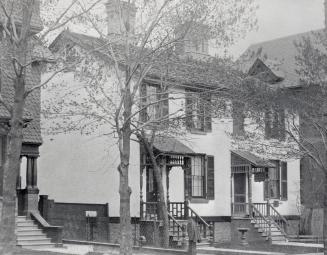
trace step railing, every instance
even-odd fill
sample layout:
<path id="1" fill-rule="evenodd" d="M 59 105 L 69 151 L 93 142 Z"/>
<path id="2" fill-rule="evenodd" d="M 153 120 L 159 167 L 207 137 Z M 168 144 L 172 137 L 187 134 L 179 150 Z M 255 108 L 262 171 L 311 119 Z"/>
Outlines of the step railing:
<path id="1" fill-rule="evenodd" d="M 262 230 L 264 234 L 266 234 L 269 239 L 270 239 L 271 235 L 271 221 L 262 214 L 260 210 L 256 208 L 254 204 L 249 204 L 250 210 L 254 213 L 249 216 L 254 219 L 256 224 L 258 224 L 258 227 Z"/>
<path id="2" fill-rule="evenodd" d="M 270 217 L 276 225 L 276 226 L 285 237 L 287 236 L 287 228 L 289 225 L 288 221 L 270 204 L 269 205 L 270 213 Z"/>
<path id="3" fill-rule="evenodd" d="M 199 231 L 200 234 L 202 238 L 207 239 L 209 239 L 211 242 L 213 239 L 213 227 L 210 225 L 199 215 L 188 205 L 187 206 L 187 215 L 189 218 L 193 218 L 198 225 Z"/>
<path id="4" fill-rule="evenodd" d="M 169 228 L 170 235 L 177 238 L 178 241 L 180 241 L 184 240 L 185 236 L 186 236 L 185 231 L 185 227 L 182 225 L 168 212 Z"/>
<path id="5" fill-rule="evenodd" d="M 285 237 L 287 236 L 287 232 L 286 230 L 289 225 L 288 221 L 269 203 L 252 203 L 251 205 L 251 209 L 250 209 L 252 212 L 250 216 L 255 218 L 259 217 L 259 218 L 263 217 L 271 223 L 271 225 L 275 226 Z"/>
<path id="6" fill-rule="evenodd" d="M 168 216 L 172 219 L 179 220 L 187 220 L 192 217 L 198 225 L 199 231 L 202 238 L 206 239 L 208 238 L 209 240 L 213 239 L 213 226 L 209 224 L 189 206 L 188 201 L 184 202 L 168 202 L 167 207 L 168 212 Z M 141 206 L 140 210 L 141 220 L 158 220 L 158 202 L 141 202 Z"/>

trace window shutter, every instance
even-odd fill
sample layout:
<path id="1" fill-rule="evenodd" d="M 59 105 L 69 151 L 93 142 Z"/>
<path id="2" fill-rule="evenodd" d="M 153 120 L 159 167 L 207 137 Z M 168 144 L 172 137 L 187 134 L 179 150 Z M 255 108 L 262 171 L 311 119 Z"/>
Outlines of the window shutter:
<path id="1" fill-rule="evenodd" d="M 287 188 L 288 190 L 287 177 L 287 162 L 281 162 L 281 199 L 283 200 L 287 200 L 288 198 L 288 193 Z"/>
<path id="2" fill-rule="evenodd" d="M 191 167 L 191 159 L 189 158 L 185 158 L 184 163 L 184 189 L 185 199 L 193 197 L 192 196 L 192 184 Z"/>
<path id="3" fill-rule="evenodd" d="M 214 161 L 214 157 L 212 156 L 207 156 L 207 199 L 212 200 L 216 199 L 215 198 L 215 183 L 214 179 L 215 175 L 214 170 L 215 172 Z"/>
<path id="4" fill-rule="evenodd" d="M 270 139 L 272 134 L 272 115 L 271 111 L 266 111 L 265 114 L 265 137 L 266 139 Z"/>
<path id="5" fill-rule="evenodd" d="M 190 91 L 186 91 L 186 96 L 185 111 L 185 115 L 186 127 L 189 131 L 192 127 L 192 95 Z"/>
<path id="6" fill-rule="evenodd" d="M 163 94 L 161 98 L 163 99 L 167 99 L 163 101 L 162 104 L 162 117 L 168 116 L 169 114 L 169 93 L 167 89 L 164 94 Z"/>
<path id="7" fill-rule="evenodd" d="M 146 106 L 147 102 L 147 93 L 146 86 L 148 85 L 144 84 L 141 84 L 140 89 L 140 107 L 142 108 Z M 147 120 L 147 109 L 143 109 L 140 113 L 140 121 L 142 122 L 146 122 Z"/>
<path id="8" fill-rule="evenodd" d="M 264 183 L 264 200 L 267 200 L 268 198 L 268 194 L 269 190 L 268 192 L 269 182 L 269 168 L 265 168 L 265 175 L 266 175 Z"/>
<path id="9" fill-rule="evenodd" d="M 212 130 L 212 113 L 211 100 L 211 96 L 210 94 L 206 94 L 206 100 L 204 100 L 205 104 L 204 113 L 205 120 L 204 118 L 205 124 L 204 122 L 205 127 L 205 131 L 207 132 L 211 132 Z"/>
<path id="10" fill-rule="evenodd" d="M 285 113 L 284 109 L 280 109 L 282 110 L 279 110 L 278 115 L 279 116 L 278 131 L 279 133 L 278 138 L 283 141 L 284 140 L 285 140 L 286 131 L 285 122 Z"/>
<path id="11" fill-rule="evenodd" d="M 233 135 L 237 135 L 236 136 L 240 135 L 240 136 L 244 135 L 245 131 L 244 125 L 245 117 L 243 111 L 244 107 L 242 104 L 235 102 L 233 102 L 232 116 L 233 118 Z"/>

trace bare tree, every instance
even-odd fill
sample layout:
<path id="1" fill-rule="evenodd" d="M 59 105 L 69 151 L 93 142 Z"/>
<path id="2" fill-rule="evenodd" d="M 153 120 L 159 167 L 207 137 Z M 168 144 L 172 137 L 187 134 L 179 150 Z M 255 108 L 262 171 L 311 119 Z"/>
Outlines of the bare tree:
<path id="1" fill-rule="evenodd" d="M 132 191 L 129 185 L 129 168 L 131 139 L 138 138 L 146 147 L 149 154 L 153 153 L 153 139 L 161 129 L 158 123 L 173 118 L 170 113 L 157 118 L 140 121 L 141 112 L 157 106 L 167 99 L 172 100 L 176 99 L 170 91 L 181 84 L 206 84 L 219 89 L 229 83 L 238 82 L 242 79 L 232 69 L 232 63 L 228 60 L 206 57 L 199 62 L 190 59 L 177 50 L 186 42 L 193 43 L 201 42 L 200 38 L 204 36 L 212 39 L 213 46 L 221 49 L 230 44 L 236 38 L 243 35 L 255 26 L 255 19 L 253 15 L 255 7 L 252 1 L 196 1 L 164 0 L 160 4 L 156 1 L 114 1 L 119 8 L 121 22 L 120 35 L 114 37 L 104 34 L 96 18 L 90 14 L 86 20 L 89 26 L 99 34 L 96 45 L 82 46 L 82 50 L 71 50 L 71 54 L 76 54 L 77 62 L 75 76 L 80 77 L 83 82 L 83 92 L 79 91 L 76 98 L 76 91 L 71 93 L 59 103 L 50 102 L 45 114 L 50 118 L 65 120 L 60 122 L 65 123 L 64 131 L 81 130 L 86 133 L 92 133 L 102 125 L 106 127 L 105 135 L 118 135 L 117 143 L 120 154 L 120 162 L 118 168 L 120 179 L 120 249 L 120 254 L 131 254 L 132 241 L 130 211 L 130 196 Z M 142 104 L 141 87 L 147 79 L 159 85 L 164 81 L 169 85 L 169 98 L 160 98 L 160 93 L 154 93 L 155 100 L 151 102 L 146 100 Z M 167 211 L 159 167 L 156 167 L 155 155 L 151 155 L 160 195 L 160 206 L 164 221 L 165 237 L 164 245 L 168 246 L 168 224 Z M 141 16 L 136 21 L 135 35 L 129 21 L 131 9 L 124 10 L 125 3 L 132 7 L 136 3 Z M 188 36 L 190 31 L 197 36 L 191 40 Z M 58 133 L 58 127 L 53 131 Z"/>
<path id="2" fill-rule="evenodd" d="M 67 11 L 57 18 L 56 22 L 52 23 L 48 30 L 43 32 L 43 36 L 39 38 L 35 36 L 43 29 L 39 26 L 40 14 L 39 1 L 27 0 L 17 2 L 17 1 L 0 1 L 1 25 L 2 36 L 1 39 L 1 46 L 5 55 L 1 62 L 1 73 L 11 86 L 8 90 L 13 91 L 13 99 L 5 98 L 0 94 L 0 104 L 9 112 L 8 141 L 3 172 L 3 202 L 1 218 L 0 238 L 1 254 L 12 254 L 16 244 L 15 225 L 16 185 L 16 180 L 20 166 L 20 159 L 23 135 L 23 129 L 26 124 L 24 113 L 26 102 L 31 94 L 38 90 L 48 82 L 57 72 L 51 75 L 48 80 L 41 84 L 30 84 L 26 81 L 31 74 L 33 68 L 33 64 L 53 60 L 50 55 L 42 54 L 33 57 L 31 53 L 36 47 L 40 47 L 42 38 L 50 33 L 49 32 L 59 28 L 86 12 L 82 11 L 77 14 L 73 14 L 68 17 L 66 15 Z M 78 1 L 74 1 L 68 10 Z M 88 10 L 95 5 L 85 8 Z"/>

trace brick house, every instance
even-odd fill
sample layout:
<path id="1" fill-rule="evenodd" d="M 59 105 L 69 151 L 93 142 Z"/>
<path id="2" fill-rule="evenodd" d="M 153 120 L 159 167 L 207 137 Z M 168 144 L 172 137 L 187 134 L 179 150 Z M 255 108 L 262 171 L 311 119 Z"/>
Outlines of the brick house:
<path id="1" fill-rule="evenodd" d="M 185 129 L 187 139 L 172 138 L 156 139 L 154 143 L 154 153 L 160 156 L 163 184 L 170 214 L 171 234 L 171 245 L 182 245 L 181 225 L 189 216 L 195 218 L 200 226 L 202 237 L 213 242 L 230 242 L 237 238 L 237 227 L 246 226 L 251 228 L 251 240 L 265 240 L 254 226 L 259 227 L 265 236 L 275 241 L 285 241 L 286 232 L 295 232 L 299 217 L 296 206 L 296 200 L 299 195 L 299 160 L 293 159 L 286 161 L 276 158 L 264 159 L 248 151 L 234 149 L 230 135 L 238 126 L 234 125 L 231 118 L 223 120 L 212 116 L 200 102 L 213 100 L 210 95 L 202 93 L 207 89 L 216 89 L 216 83 L 204 78 L 201 84 L 192 81 L 192 76 L 196 78 L 207 68 L 212 68 L 208 54 L 207 39 L 203 39 L 199 48 L 194 44 L 182 45 L 183 53 L 193 57 L 186 59 L 198 67 L 188 73 L 183 73 L 183 68 L 178 69 L 179 79 L 168 89 L 168 93 L 184 95 L 174 101 L 166 99 L 161 109 L 147 109 L 146 116 L 175 112 L 181 109 L 186 116 Z M 41 161 L 40 188 L 45 196 L 40 197 L 42 214 L 51 224 L 64 225 L 64 238 L 73 239 L 118 242 L 119 220 L 119 203 L 117 161 L 119 156 L 117 147 L 107 145 L 114 144 L 116 140 L 115 136 L 100 137 L 101 127 L 96 136 L 84 136 L 77 132 L 53 135 L 45 134 Z M 158 220 L 157 209 L 157 189 L 151 164 L 147 155 L 137 142 L 132 141 L 130 162 L 131 212 L 135 241 L 141 235 L 145 235 L 148 242 L 155 242 L 153 227 Z M 69 56 L 70 52 L 86 52 L 93 48 L 99 48 L 107 43 L 99 38 L 76 33 L 66 30 L 61 33 L 50 46 L 53 53 L 60 56 Z M 145 77 L 141 96 L 159 91 L 160 75 L 154 71 Z M 75 98 L 84 93 L 73 94 L 82 84 L 70 71 L 60 77 L 66 82 L 69 93 Z M 117 15 L 108 3 L 108 34 L 117 34 L 117 29 L 111 19 Z M 110 63 L 110 55 L 97 51 L 98 62 Z M 70 215 L 73 210 L 79 211 L 77 221 Z M 44 90 L 44 98 L 51 98 L 52 93 Z M 267 217 L 274 220 L 270 229 L 267 223 Z M 135 19 L 135 11 L 130 11 L 131 20 Z M 44 119 L 45 126 L 50 124 Z M 94 222 L 90 224 L 91 217 Z"/>

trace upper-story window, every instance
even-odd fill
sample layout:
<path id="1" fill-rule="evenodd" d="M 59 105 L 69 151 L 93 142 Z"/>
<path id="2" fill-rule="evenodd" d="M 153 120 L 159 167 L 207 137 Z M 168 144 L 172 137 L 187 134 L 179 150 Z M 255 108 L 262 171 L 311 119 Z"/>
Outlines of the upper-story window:
<path id="1" fill-rule="evenodd" d="M 269 168 L 268 171 L 268 179 L 265 180 L 264 187 L 264 198 L 287 200 L 288 196 L 288 192 L 287 167 L 287 162 L 276 160 L 273 161 L 274 165 L 275 163 L 275 168 Z"/>
<path id="2" fill-rule="evenodd" d="M 233 102 L 232 116 L 233 118 L 233 135 L 238 136 L 244 135 L 245 133 L 245 120 L 244 107 L 241 103 L 235 102 Z"/>
<path id="3" fill-rule="evenodd" d="M 140 108 L 145 108 L 141 112 L 140 116 L 142 122 L 146 122 L 150 121 L 154 122 L 151 124 L 158 124 L 167 123 L 169 116 L 169 98 L 168 100 L 169 95 L 168 91 L 163 89 L 158 85 L 146 84 L 142 84 L 140 92 L 141 104 Z"/>
<path id="4" fill-rule="evenodd" d="M 286 133 L 285 118 L 285 113 L 284 109 L 277 109 L 275 110 L 270 110 L 265 112 L 265 138 L 268 139 L 274 139 L 285 140 Z"/>
<path id="5" fill-rule="evenodd" d="M 187 91 L 186 94 L 186 125 L 188 130 L 195 131 L 209 132 L 212 130 L 211 105 L 211 95 L 203 92 Z"/>

